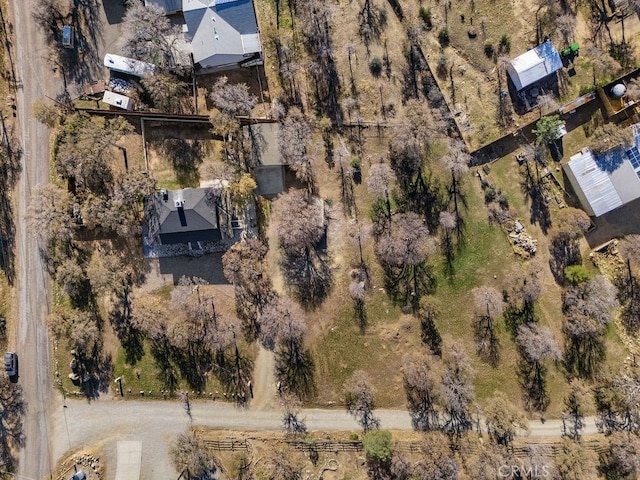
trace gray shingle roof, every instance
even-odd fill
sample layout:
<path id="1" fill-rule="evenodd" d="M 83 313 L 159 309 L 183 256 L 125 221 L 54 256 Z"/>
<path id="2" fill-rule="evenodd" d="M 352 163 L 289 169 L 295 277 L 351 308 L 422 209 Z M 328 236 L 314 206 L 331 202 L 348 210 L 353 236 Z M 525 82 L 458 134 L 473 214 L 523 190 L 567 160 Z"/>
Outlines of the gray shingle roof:
<path id="1" fill-rule="evenodd" d="M 169 191 L 166 200 L 162 197 L 162 193 L 156 193 L 154 199 L 157 209 L 159 228 L 158 233 L 162 244 L 184 243 L 198 241 L 213 241 L 222 239 L 218 224 L 218 215 L 217 208 L 213 200 L 209 198 L 205 188 L 187 188 L 182 190 Z M 181 203 L 182 207 L 177 206 Z"/>
<path id="2" fill-rule="evenodd" d="M 237 0 L 233 1 L 183 0 L 183 13 L 193 51 L 194 61 L 204 67 L 212 67 L 235 64 L 261 51 L 256 18 L 252 0 Z"/>

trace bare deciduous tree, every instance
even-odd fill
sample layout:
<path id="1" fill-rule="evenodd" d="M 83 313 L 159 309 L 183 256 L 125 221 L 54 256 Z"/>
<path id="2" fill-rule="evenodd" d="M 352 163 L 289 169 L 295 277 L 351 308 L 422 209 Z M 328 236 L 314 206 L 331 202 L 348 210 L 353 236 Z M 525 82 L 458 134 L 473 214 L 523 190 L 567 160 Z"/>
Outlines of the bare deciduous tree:
<path id="1" fill-rule="evenodd" d="M 568 440 L 564 440 L 561 445 L 561 449 L 555 456 L 554 462 L 561 479 L 566 480 L 582 480 L 588 478 L 597 478 L 597 468 L 598 461 L 597 454 L 580 443 Z"/>
<path id="2" fill-rule="evenodd" d="M 561 351 L 551 331 L 546 327 L 541 326 L 536 323 L 519 325 L 516 341 L 520 350 L 521 358 L 519 366 L 519 372 L 528 408 L 540 411 L 544 411 L 548 405 L 549 400 L 546 388 L 546 381 L 545 377 L 546 371 L 545 363 L 546 359 L 557 360 L 561 359 Z"/>
<path id="3" fill-rule="evenodd" d="M 627 84 L 626 97 L 632 100 L 636 101 L 640 100 L 640 79 L 636 78 L 632 78 Z"/>
<path id="4" fill-rule="evenodd" d="M 305 250 L 314 248 L 324 233 L 324 221 L 322 217 L 322 205 L 315 197 L 309 198 L 306 193 L 300 190 L 292 190 L 279 196 L 274 205 L 274 213 L 279 216 L 279 222 L 276 229 L 276 233 L 281 247 L 287 253 L 299 253 Z"/>
<path id="5" fill-rule="evenodd" d="M 576 28 L 577 20 L 575 15 L 569 13 L 557 17 L 556 22 L 556 26 L 558 31 L 562 36 L 565 44 L 570 43 L 575 33 Z"/>
<path id="6" fill-rule="evenodd" d="M 221 465 L 219 461 L 202 440 L 194 433 L 189 431 L 179 435 L 171 446 L 170 451 L 170 457 L 175 468 L 184 474 L 188 480 L 212 480 L 218 476 L 218 471 Z"/>
<path id="7" fill-rule="evenodd" d="M 445 416 L 444 427 L 447 431 L 457 434 L 472 429 L 473 423 L 470 408 L 475 399 L 474 387 L 472 382 L 473 372 L 470 360 L 461 345 L 455 343 L 449 349 L 445 358 L 445 368 L 442 381 L 443 393 L 443 403 Z"/>
<path id="8" fill-rule="evenodd" d="M 313 190 L 314 179 L 311 161 L 308 151 L 308 147 L 312 136 L 312 131 L 310 122 L 300 110 L 296 108 L 292 108 L 287 115 L 280 127 L 278 135 L 278 148 L 284 162 L 292 167 L 295 171 L 298 178 L 307 185 L 308 189 Z"/>
<path id="9" fill-rule="evenodd" d="M 424 431 L 437 430 L 440 426 L 440 414 L 437 406 L 441 403 L 440 380 L 440 374 L 437 363 L 423 355 L 413 354 L 404 354 L 402 368 L 404 384 L 408 408 L 414 429 Z"/>
<path id="10" fill-rule="evenodd" d="M 23 420 L 27 407 L 22 388 L 19 384 L 11 382 L 8 376 L 3 375 L 0 379 L 0 458 L 4 464 L 2 469 L 8 472 L 12 472 L 17 465 L 17 453 L 24 445 L 25 438 L 23 430 Z"/>
<path id="11" fill-rule="evenodd" d="M 476 318 L 474 323 L 475 337 L 478 353 L 495 366 L 499 358 L 499 341 L 496 330 L 496 321 L 502 314 L 505 308 L 502 294 L 492 287 L 483 286 L 474 289 L 472 292 L 477 310 Z"/>
<path id="12" fill-rule="evenodd" d="M 67 191 L 52 184 L 40 184 L 34 190 L 28 210 L 28 219 L 32 229 L 40 239 L 48 243 L 53 240 L 64 242 L 70 242 L 73 230 L 73 224 L 71 214 L 71 200 Z"/>
<path id="13" fill-rule="evenodd" d="M 271 280 L 265 267 L 265 257 L 268 249 L 266 245 L 256 238 L 248 238 L 240 241 L 232 246 L 222 257 L 224 275 L 234 286 L 237 315 L 245 322 L 245 332 L 250 338 L 254 338 L 258 331 L 259 320 L 263 307 L 274 298 L 275 294 L 273 290 Z"/>
<path id="14" fill-rule="evenodd" d="M 429 236 L 429 231 L 422 217 L 411 212 L 394 216 L 386 234 L 379 237 L 376 247 L 376 253 L 385 271 L 387 284 L 396 299 L 417 310 L 421 297 L 431 290 L 431 279 L 426 262 L 429 255 L 434 252 L 435 246 L 433 241 Z"/>
<path id="15" fill-rule="evenodd" d="M 603 154 L 613 149 L 617 150 L 629 148 L 634 145 L 634 139 L 633 134 L 630 129 L 624 128 L 618 128 L 615 124 L 607 123 L 597 128 L 589 138 L 589 146 L 594 153 L 599 154 Z"/>
<path id="16" fill-rule="evenodd" d="M 246 84 L 228 84 L 228 77 L 221 77 L 214 85 L 210 94 L 210 98 L 216 108 L 225 114 L 232 116 L 245 116 L 250 115 L 251 111 L 258 101 L 257 97 L 251 94 Z"/>
<path id="17" fill-rule="evenodd" d="M 530 324 L 526 325 L 521 325 L 518 330 L 517 342 L 523 354 L 530 363 L 542 364 L 546 359 L 559 360 L 561 356 L 561 351 L 552 333 L 548 327 L 541 326 L 537 324 Z"/>
<path id="18" fill-rule="evenodd" d="M 164 68 L 170 68 L 176 66 L 173 43 L 181 34 L 179 27 L 173 25 L 161 7 L 155 4 L 146 5 L 139 3 L 130 3 L 122 21 L 122 34 L 120 42 L 124 56 L 151 63 Z"/>
<path id="19" fill-rule="evenodd" d="M 466 207 L 466 201 L 460 187 L 462 176 L 468 171 L 471 161 L 471 157 L 468 153 L 465 144 L 458 140 L 449 141 L 448 154 L 440 159 L 451 174 L 451 184 L 449 187 L 449 202 L 453 204 L 453 212 L 457 218 L 456 229 L 458 237 L 461 240 L 463 231 L 463 219 L 461 215 L 461 207 Z"/>
<path id="20" fill-rule="evenodd" d="M 599 430 L 607 434 L 617 431 L 628 431 L 636 434 L 640 432 L 640 371 L 636 368 L 624 371 L 613 377 L 603 375 L 596 387 L 594 396 L 598 415 L 597 423 Z"/>
<path id="21" fill-rule="evenodd" d="M 268 303 L 264 308 L 260 322 L 260 337 L 261 341 L 265 347 L 273 349 L 279 343 L 299 345 L 303 338 L 306 327 L 304 321 L 304 314 L 297 305 L 287 298 L 279 298 Z"/>
<path id="22" fill-rule="evenodd" d="M 570 388 L 564 400 L 564 409 L 562 417 L 563 425 L 563 436 L 575 441 L 579 441 L 585 425 L 584 416 L 590 402 L 590 393 L 586 387 L 578 381 L 573 381 Z"/>
<path id="23" fill-rule="evenodd" d="M 421 146 L 412 131 L 407 128 L 403 127 L 396 130 L 389 145 L 389 152 L 390 164 L 402 189 L 407 189 L 421 170 L 423 159 Z"/>
<path id="24" fill-rule="evenodd" d="M 606 474 L 607 478 L 637 478 L 640 473 L 640 438 L 636 435 L 626 432 L 617 432 L 612 434 L 609 440 L 609 445 L 605 454 L 603 464 L 601 468 Z"/>
<path id="25" fill-rule="evenodd" d="M 533 269 L 529 271 L 517 271 L 510 282 L 511 287 L 508 292 L 507 305 L 505 313 L 505 318 L 514 335 L 517 333 L 518 326 L 524 323 L 533 323 L 535 320 L 535 304 L 541 292 L 541 286 L 537 271 Z"/>
<path id="26" fill-rule="evenodd" d="M 154 107 L 163 112 L 168 113 L 184 113 L 185 109 L 185 99 L 187 99 L 188 87 L 186 83 L 180 80 L 174 75 L 163 73 L 149 76 L 142 79 L 142 84 L 146 90 L 150 97 Z"/>
<path id="27" fill-rule="evenodd" d="M 354 416 L 365 432 L 379 428 L 380 423 L 378 418 L 374 416 L 373 411 L 375 407 L 374 397 L 375 393 L 375 389 L 371 386 L 370 380 L 367 374 L 361 370 L 357 370 L 353 374 L 344 384 L 344 390 L 347 412 Z"/>
<path id="28" fill-rule="evenodd" d="M 396 267 L 409 266 L 415 266 L 425 261 L 432 248 L 429 241 L 429 231 L 423 219 L 418 215 L 414 213 L 403 213 L 394 217 L 392 226 L 390 227 L 388 235 L 384 236 L 379 239 L 376 251 L 381 262 L 385 265 Z"/>
<path id="29" fill-rule="evenodd" d="M 488 406 L 484 409 L 485 423 L 487 427 L 487 431 L 490 438 L 499 445 L 509 447 L 512 443 L 519 431 L 528 432 L 528 423 L 526 418 L 516 406 L 512 404 L 502 392 L 497 392 L 491 400 Z"/>
<path id="30" fill-rule="evenodd" d="M 450 448 L 449 447 L 450 443 L 445 435 L 438 433 L 433 433 L 425 437 L 422 447 L 422 457 L 413 467 L 413 478 L 416 480 L 430 480 L 434 479 L 451 480 L 456 480 L 458 476 L 457 466 Z"/>

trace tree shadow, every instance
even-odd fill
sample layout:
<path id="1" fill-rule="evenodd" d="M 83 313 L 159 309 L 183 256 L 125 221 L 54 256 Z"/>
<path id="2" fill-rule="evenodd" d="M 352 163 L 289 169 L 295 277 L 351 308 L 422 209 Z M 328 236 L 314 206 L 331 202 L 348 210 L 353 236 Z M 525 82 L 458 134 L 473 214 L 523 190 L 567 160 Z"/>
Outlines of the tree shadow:
<path id="1" fill-rule="evenodd" d="M 111 355 L 109 354 L 102 356 L 101 352 L 93 358 L 84 361 L 84 365 L 87 371 L 91 373 L 87 381 L 82 381 L 81 391 L 86 398 L 90 400 L 97 399 L 100 395 L 108 392 L 110 387 L 110 383 L 113 376 L 114 367 Z"/>
<path id="2" fill-rule="evenodd" d="M 162 142 L 160 149 L 160 153 L 170 162 L 174 169 L 176 174 L 176 179 L 181 186 L 195 186 L 199 185 L 200 176 L 198 168 L 203 161 L 204 154 L 200 142 L 195 141 L 191 142 L 180 138 L 170 138 Z"/>
<path id="3" fill-rule="evenodd" d="M 432 172 L 425 173 L 422 169 L 404 196 L 405 197 L 397 200 L 402 208 L 404 203 L 408 209 L 414 212 L 424 216 L 425 220 L 430 231 L 433 232 L 437 230 L 439 226 L 439 215 L 445 208 L 445 200 L 442 186 L 438 179 L 433 176 Z"/>
<path id="4" fill-rule="evenodd" d="M 25 445 L 26 438 L 24 432 L 23 420 L 27 407 L 22 388 L 20 385 L 10 383 L 7 377 L 2 380 L 0 387 L 0 407 L 2 410 L 2 415 L 0 415 L 0 459 L 3 463 L 3 469 L 7 472 L 14 472 L 17 465 L 16 453 Z"/>
<path id="5" fill-rule="evenodd" d="M 531 171 L 530 162 L 525 162 L 524 178 L 521 183 L 521 188 L 526 197 L 531 202 L 530 211 L 530 223 L 539 225 L 545 235 L 550 228 L 552 223 L 546 192 L 538 169 L 538 163 L 534 162 L 535 168 L 535 173 Z"/>
<path id="6" fill-rule="evenodd" d="M 363 334 L 366 332 L 366 328 L 368 324 L 368 317 L 365 303 L 363 299 L 356 298 L 354 301 L 354 317 L 359 328 L 360 333 Z"/>
<path id="7" fill-rule="evenodd" d="M 518 363 L 518 374 L 520 385 L 523 390 L 525 407 L 529 411 L 535 411 L 544 412 L 549 405 L 550 399 L 546 386 L 546 368 L 538 362 L 529 362 L 522 355 Z"/>
<path id="8" fill-rule="evenodd" d="M 442 356 L 442 338 L 435 323 L 436 314 L 434 309 L 430 308 L 423 308 L 420 312 L 421 339 L 423 344 L 428 346 L 432 354 L 438 356 Z"/>
<path id="9" fill-rule="evenodd" d="M 158 367 L 158 380 L 163 383 L 163 387 L 169 391 L 172 396 L 175 393 L 179 384 L 179 372 L 171 360 L 171 349 L 166 338 L 161 341 L 154 341 L 151 345 L 151 353 L 154 358 L 155 362 Z"/>
<path id="10" fill-rule="evenodd" d="M 64 15 L 52 1 L 43 1 L 32 15 L 34 19 L 45 34 L 45 40 L 50 49 L 50 58 L 55 66 L 54 71 L 60 68 L 65 86 L 67 92 L 67 82 L 88 83 L 100 73 L 101 63 L 98 57 L 98 47 L 102 40 L 102 27 L 99 4 L 96 0 L 74 0 L 71 10 L 68 14 Z M 72 26 L 73 48 L 65 48 L 62 44 L 62 30 L 64 26 Z"/>
<path id="11" fill-rule="evenodd" d="M 199 342 L 190 342 L 185 350 L 174 347 L 171 350 L 171 358 L 176 364 L 181 376 L 187 383 L 190 389 L 200 392 L 204 390 L 206 385 L 206 373 L 209 371 L 212 364 L 210 352 Z"/>
<path id="12" fill-rule="evenodd" d="M 486 314 L 477 316 L 474 323 L 474 334 L 478 356 L 494 368 L 498 365 L 500 357 L 500 344 L 499 339 L 496 333 L 496 329 L 495 320 Z"/>
<path id="13" fill-rule="evenodd" d="M 249 383 L 252 378 L 253 366 L 253 362 L 248 358 L 241 356 L 237 348 L 232 356 L 224 353 L 216 355 L 216 376 L 225 389 L 227 396 L 233 398 L 236 403 L 240 405 L 244 405 L 248 402 L 250 392 Z"/>
<path id="14" fill-rule="evenodd" d="M 15 186 L 21 172 L 21 159 L 22 153 L 21 149 L 12 147 L 13 139 L 12 134 L 3 129 L 2 134 L 2 139 L 4 144 L 0 152 L 0 269 L 2 269 L 9 284 L 13 285 L 15 278 L 15 243 L 16 227 L 14 221 L 14 214 L 11 194 Z"/>
<path id="15" fill-rule="evenodd" d="M 603 336 L 601 332 L 596 332 L 586 333 L 582 335 L 570 335 L 565 330 L 565 347 L 563 359 L 563 365 L 568 373 L 583 378 L 592 378 L 605 358 L 606 352 L 606 347 Z"/>
<path id="16" fill-rule="evenodd" d="M 415 265 L 407 265 L 398 267 L 392 266 L 383 266 L 385 273 L 385 286 L 392 298 L 398 305 L 405 306 L 410 306 L 415 313 L 418 310 L 421 298 L 436 291 L 437 284 L 437 280 L 433 272 L 433 268 L 425 261 Z"/>
<path id="17" fill-rule="evenodd" d="M 330 256 L 313 248 L 305 248 L 303 253 L 283 254 L 280 264 L 285 279 L 294 296 L 307 311 L 317 308 L 326 298 L 330 292 L 333 285 L 333 273 L 330 266 Z"/>
<path id="18" fill-rule="evenodd" d="M 359 27 L 359 33 L 367 51 L 367 55 L 369 55 L 370 48 L 369 48 L 372 41 L 379 42 L 381 34 L 386 24 L 386 11 L 383 9 L 376 8 L 372 0 L 364 0 L 363 6 L 359 13 L 359 18 L 360 22 Z"/>
<path id="19" fill-rule="evenodd" d="M 577 239 L 571 236 L 562 234 L 559 234 L 553 237 L 550 247 L 550 257 L 549 262 L 550 268 L 556 282 L 560 285 L 565 284 L 565 277 L 564 272 L 567 266 L 572 265 L 580 265 L 582 262 L 579 243 Z"/>
<path id="20" fill-rule="evenodd" d="M 514 339 L 517 335 L 519 326 L 535 322 L 535 313 L 533 304 L 526 303 L 522 305 L 518 305 L 512 302 L 507 301 L 503 316 L 504 318 L 507 329 Z"/>
<path id="21" fill-rule="evenodd" d="M 301 345 L 288 346 L 280 345 L 276 351 L 276 376 L 280 382 L 284 385 L 287 390 L 302 400 L 309 400 L 315 397 L 317 390 L 315 379 L 315 366 L 310 350 L 303 350 Z"/>
<path id="22" fill-rule="evenodd" d="M 450 283 L 454 283 L 455 273 L 454 261 L 455 259 L 455 247 L 453 243 L 452 237 L 450 232 L 446 231 L 443 236 L 442 245 L 442 249 L 445 261 L 443 268 L 443 272 L 445 276 L 446 276 Z"/>

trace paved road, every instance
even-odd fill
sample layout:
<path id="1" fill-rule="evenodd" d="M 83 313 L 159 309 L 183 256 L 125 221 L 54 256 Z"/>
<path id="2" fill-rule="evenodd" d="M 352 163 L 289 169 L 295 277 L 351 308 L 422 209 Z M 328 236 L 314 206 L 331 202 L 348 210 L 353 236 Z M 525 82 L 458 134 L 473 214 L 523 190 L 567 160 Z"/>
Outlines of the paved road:
<path id="1" fill-rule="evenodd" d="M 32 117 L 32 103 L 46 99 L 45 95 L 53 97 L 60 88 L 60 82 L 54 79 L 45 59 L 47 53 L 43 39 L 32 17 L 38 0 L 13 0 L 15 42 L 14 59 L 16 63 L 18 81 L 17 102 L 21 145 L 23 149 L 22 170 L 17 191 L 17 249 L 18 307 L 17 350 L 19 357 L 20 383 L 24 388 L 27 406 L 24 428 L 26 444 L 19 457 L 19 474 L 24 478 L 40 479 L 44 477 L 48 478 L 51 468 L 51 457 L 49 447 L 49 406 L 52 399 L 52 378 L 50 370 L 50 346 L 44 321 L 49 303 L 47 294 L 48 284 L 33 232 L 27 226 L 26 213 L 31 193 L 35 185 L 49 181 L 49 138 L 47 129 Z"/>
<path id="2" fill-rule="evenodd" d="M 53 415 L 53 438 L 59 439 L 53 446 L 53 454 L 55 458 L 62 456 L 67 450 L 100 443 L 106 449 L 106 461 L 115 466 L 115 446 L 119 440 L 142 440 L 143 451 L 142 470 L 143 478 L 171 478 L 175 473 L 166 455 L 169 444 L 175 436 L 189 426 L 188 418 L 180 402 L 146 401 L 129 400 L 125 401 L 103 399 L 90 403 L 85 401 L 66 399 L 66 407 L 58 406 Z M 281 414 L 278 410 L 268 409 L 263 410 L 241 409 L 228 403 L 204 401 L 192 403 L 193 424 L 233 431 L 281 430 Z M 361 430 L 353 418 L 340 409 L 329 410 L 307 409 L 301 413 L 309 430 Z M 411 424 L 408 412 L 399 410 L 376 410 L 376 414 L 381 420 L 381 427 L 387 429 L 411 430 Z M 548 420 L 545 424 L 530 422 L 531 437 L 559 437 L 561 433 L 561 420 Z M 588 418 L 585 434 L 598 433 L 593 418 Z"/>

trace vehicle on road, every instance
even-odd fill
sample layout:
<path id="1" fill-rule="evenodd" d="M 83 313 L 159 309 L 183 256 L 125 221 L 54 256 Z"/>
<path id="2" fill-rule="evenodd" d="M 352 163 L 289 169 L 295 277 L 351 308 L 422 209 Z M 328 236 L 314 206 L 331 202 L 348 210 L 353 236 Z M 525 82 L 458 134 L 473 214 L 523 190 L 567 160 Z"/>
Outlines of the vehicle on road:
<path id="1" fill-rule="evenodd" d="M 18 361 L 17 354 L 13 352 L 6 352 L 4 356 L 4 360 L 5 370 L 9 377 L 13 377 L 17 375 L 18 369 Z"/>
<path id="2" fill-rule="evenodd" d="M 67 25 L 62 28 L 62 43 L 63 47 L 68 48 L 74 48 L 73 27 Z"/>

